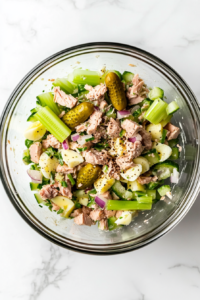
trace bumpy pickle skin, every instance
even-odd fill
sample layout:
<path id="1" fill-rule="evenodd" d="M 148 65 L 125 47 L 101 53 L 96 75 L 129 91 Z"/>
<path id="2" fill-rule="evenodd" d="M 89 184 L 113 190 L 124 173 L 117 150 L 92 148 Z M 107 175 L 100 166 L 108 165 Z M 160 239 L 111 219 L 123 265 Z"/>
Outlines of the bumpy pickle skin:
<path id="1" fill-rule="evenodd" d="M 125 109 L 127 105 L 127 100 L 125 94 L 124 87 L 123 89 L 123 84 L 115 72 L 111 72 L 106 75 L 105 82 L 109 92 L 109 96 L 112 103 L 116 110 L 117 109 L 119 111 Z"/>
<path id="2" fill-rule="evenodd" d="M 62 119 L 69 128 L 73 130 L 75 127 L 86 121 L 93 112 L 94 110 L 94 106 L 92 103 L 88 102 L 84 102 L 80 104 L 72 109 L 64 115 Z"/>
<path id="3" fill-rule="evenodd" d="M 101 174 L 101 167 L 96 165 L 88 164 L 87 165 L 80 169 L 80 170 L 77 177 L 76 184 L 77 189 L 84 189 L 92 185 Z"/>

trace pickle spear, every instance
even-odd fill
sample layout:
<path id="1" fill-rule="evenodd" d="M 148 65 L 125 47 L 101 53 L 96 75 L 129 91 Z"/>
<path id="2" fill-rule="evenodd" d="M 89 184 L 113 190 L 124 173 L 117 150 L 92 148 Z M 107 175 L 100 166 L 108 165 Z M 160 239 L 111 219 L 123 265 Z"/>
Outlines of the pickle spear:
<path id="1" fill-rule="evenodd" d="M 112 103 L 115 109 L 116 109 L 119 111 L 120 111 L 126 108 L 127 104 L 127 100 L 125 94 L 124 87 L 123 89 L 123 84 L 117 74 L 113 72 L 111 72 L 106 75 L 105 82 L 109 92 L 109 96 Z"/>

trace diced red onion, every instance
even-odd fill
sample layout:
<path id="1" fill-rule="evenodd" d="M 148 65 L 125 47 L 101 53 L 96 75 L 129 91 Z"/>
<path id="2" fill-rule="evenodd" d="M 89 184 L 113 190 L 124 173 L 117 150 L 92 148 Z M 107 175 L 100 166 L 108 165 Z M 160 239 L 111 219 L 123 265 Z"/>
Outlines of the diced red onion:
<path id="1" fill-rule="evenodd" d="M 86 140 L 91 138 L 94 136 L 90 135 L 82 135 L 84 136 L 79 136 L 79 139 L 77 140 L 78 144 L 83 145 L 88 142 Z"/>
<path id="2" fill-rule="evenodd" d="M 117 111 L 117 118 L 120 119 L 127 117 L 131 114 L 130 111 L 125 110 L 123 111 Z"/>
<path id="3" fill-rule="evenodd" d="M 135 143 L 137 139 L 135 138 L 137 137 L 131 137 L 133 138 L 129 138 L 128 140 L 133 143 Z"/>
<path id="4" fill-rule="evenodd" d="M 78 140 L 80 136 L 78 133 L 76 133 L 72 135 L 71 136 L 72 141 L 74 141 L 74 142 Z"/>
<path id="5" fill-rule="evenodd" d="M 178 183 L 179 179 L 179 173 L 175 167 L 173 170 L 173 174 L 172 172 L 170 179 L 171 183 Z"/>
<path id="6" fill-rule="evenodd" d="M 94 106 L 94 109 L 98 111 L 101 109 L 97 106 Z"/>
<path id="7" fill-rule="evenodd" d="M 32 182 L 37 183 L 42 183 L 42 173 L 40 171 L 36 170 L 29 170 L 31 169 L 27 170 L 28 175 L 29 175 L 32 180 Z"/>
<path id="8" fill-rule="evenodd" d="M 95 202 L 102 208 L 104 208 L 107 200 L 103 197 L 98 195 L 95 197 Z"/>
<path id="9" fill-rule="evenodd" d="M 133 114 L 133 112 L 140 108 L 140 106 L 139 105 L 135 105 L 137 106 L 133 106 L 130 110 L 130 113 Z"/>
<path id="10" fill-rule="evenodd" d="M 65 150 L 69 149 L 69 146 L 67 140 L 64 140 L 62 144 L 63 149 Z"/>

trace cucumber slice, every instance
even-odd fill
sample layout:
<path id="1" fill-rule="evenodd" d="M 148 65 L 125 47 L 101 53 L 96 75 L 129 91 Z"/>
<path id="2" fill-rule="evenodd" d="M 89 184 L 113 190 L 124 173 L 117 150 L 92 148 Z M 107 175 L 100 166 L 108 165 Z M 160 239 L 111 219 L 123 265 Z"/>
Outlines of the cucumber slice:
<path id="1" fill-rule="evenodd" d="M 108 227 L 109 231 L 110 231 L 114 230 L 123 226 L 119 225 L 118 225 L 114 222 L 118 219 L 115 217 L 112 217 L 108 218 Z"/>
<path id="2" fill-rule="evenodd" d="M 158 181 L 156 182 L 151 182 L 148 184 L 147 185 L 148 190 L 153 190 L 160 185 L 163 184 L 163 181 Z"/>
<path id="3" fill-rule="evenodd" d="M 148 195 L 146 196 L 152 197 L 152 200 L 155 200 L 156 198 L 156 190 L 146 190 L 146 192 L 144 192 Z"/>
<path id="4" fill-rule="evenodd" d="M 173 139 L 168 141 L 168 145 L 172 148 L 176 146 L 178 143 L 178 137 L 177 139 Z"/>
<path id="5" fill-rule="evenodd" d="M 36 112 L 32 113 L 27 119 L 27 122 L 36 122 L 37 120 L 34 116 Z"/>
<path id="6" fill-rule="evenodd" d="M 173 172 L 174 167 L 177 171 L 179 171 L 179 167 L 177 163 L 176 163 L 172 161 L 168 160 L 164 162 L 161 162 L 157 164 L 153 167 L 153 175 L 157 176 L 159 180 L 165 179 L 170 177 Z"/>
<path id="7" fill-rule="evenodd" d="M 37 183 L 30 182 L 30 189 L 33 191 L 38 190 L 38 188 L 39 184 Z"/>
<path id="8" fill-rule="evenodd" d="M 126 84 L 131 83 L 134 76 L 134 74 L 128 71 L 124 71 L 124 73 L 122 75 L 122 79 L 124 80 Z"/>
<path id="9" fill-rule="evenodd" d="M 114 184 L 113 184 L 111 188 L 114 193 L 121 199 L 129 200 L 132 199 L 133 195 L 133 193 L 129 191 L 126 190 L 119 181 L 116 180 Z"/>
<path id="10" fill-rule="evenodd" d="M 179 158 L 179 152 L 178 148 L 174 147 L 172 149 L 172 153 L 170 157 L 168 158 L 174 160 L 180 159 Z"/>
<path id="11" fill-rule="evenodd" d="M 180 109 L 178 105 L 175 101 L 171 101 L 173 102 L 169 103 L 168 107 L 166 109 L 167 115 L 170 115 L 174 113 L 178 110 Z"/>
<path id="12" fill-rule="evenodd" d="M 142 156 L 147 159 L 150 165 L 150 167 L 155 164 L 156 164 L 160 161 L 160 157 L 156 149 L 152 149 L 144 155 Z"/>
<path id="13" fill-rule="evenodd" d="M 164 92 L 161 88 L 157 87 L 155 87 L 149 92 L 148 97 L 149 99 L 154 100 L 159 98 L 163 98 L 164 94 Z"/>
<path id="14" fill-rule="evenodd" d="M 65 78 L 58 78 L 51 84 L 56 87 L 57 86 L 59 86 L 61 90 L 65 92 L 67 94 L 72 94 L 74 91 L 76 87 L 76 85 L 74 85 L 71 83 Z"/>
<path id="15" fill-rule="evenodd" d="M 145 99 L 140 103 L 138 104 L 141 106 L 141 110 L 142 112 L 148 110 L 148 109 L 153 102 L 153 101 L 147 98 Z"/>
<path id="16" fill-rule="evenodd" d="M 34 195 L 34 196 L 36 200 L 38 203 L 38 204 L 42 204 L 45 205 L 46 203 L 46 201 L 42 199 L 39 193 L 35 194 Z"/>
<path id="17" fill-rule="evenodd" d="M 164 185 L 159 188 L 157 189 L 159 190 L 157 190 L 161 197 L 167 195 L 165 194 L 171 191 L 171 190 L 169 185 Z"/>

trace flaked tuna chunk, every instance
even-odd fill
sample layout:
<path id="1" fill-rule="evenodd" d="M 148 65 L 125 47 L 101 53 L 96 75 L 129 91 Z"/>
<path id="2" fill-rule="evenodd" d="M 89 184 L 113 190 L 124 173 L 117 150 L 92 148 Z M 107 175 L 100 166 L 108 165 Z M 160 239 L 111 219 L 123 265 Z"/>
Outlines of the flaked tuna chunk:
<path id="1" fill-rule="evenodd" d="M 58 149 L 62 148 L 62 144 L 51 134 L 50 133 L 47 137 L 47 139 L 42 141 L 42 144 L 43 148 L 48 149 L 46 148 L 52 147 Z"/>
<path id="2" fill-rule="evenodd" d="M 35 142 L 35 143 L 31 145 L 29 149 L 31 158 L 31 161 L 37 164 L 38 162 L 39 164 L 39 160 L 42 153 L 42 146 L 40 142 Z"/>
<path id="3" fill-rule="evenodd" d="M 169 131 L 169 133 L 167 133 L 167 139 L 169 140 L 176 139 L 180 133 L 180 128 L 175 126 L 170 123 L 168 123 L 165 127 L 165 129 Z"/>
<path id="4" fill-rule="evenodd" d="M 87 132 L 88 134 L 92 134 L 96 132 L 98 125 L 100 125 L 100 124 L 102 120 L 102 112 L 100 111 L 94 111 L 90 117 L 89 122 L 89 124 L 87 128 Z"/>
<path id="5" fill-rule="evenodd" d="M 90 226 L 94 224 L 92 220 L 87 214 L 82 213 L 80 214 L 74 218 L 74 222 L 78 225 L 85 225 Z"/>
<path id="6" fill-rule="evenodd" d="M 108 223 L 107 219 L 104 219 L 100 220 L 99 224 L 99 228 L 102 230 L 108 230 Z"/>
<path id="7" fill-rule="evenodd" d="M 63 106 L 65 106 L 69 108 L 72 108 L 77 104 L 78 100 L 71 95 L 67 95 L 66 93 L 61 90 L 60 91 L 60 87 L 54 87 L 53 92 L 54 90 L 54 102 L 55 102 Z"/>
<path id="8" fill-rule="evenodd" d="M 101 138 L 105 139 L 107 138 L 107 134 L 106 130 L 103 126 L 99 126 L 95 132 L 94 131 L 93 135 L 95 139 L 91 142 L 94 143 L 98 143 L 101 139 Z"/>
<path id="9" fill-rule="evenodd" d="M 121 170 L 125 170 L 130 168 L 134 166 L 135 166 L 135 165 L 131 159 L 130 158 L 129 154 L 126 154 L 126 155 L 119 157 L 116 159 L 116 163 L 119 165 L 120 169 Z"/>
<path id="10" fill-rule="evenodd" d="M 58 205 L 52 202 L 52 210 L 54 211 L 58 211 L 60 208 Z"/>
<path id="11" fill-rule="evenodd" d="M 57 188 L 59 188 L 59 192 L 61 195 L 66 197 L 70 199 L 72 198 L 71 188 L 72 188 L 70 180 L 68 178 L 66 179 L 65 180 L 65 181 L 67 185 L 67 187 L 63 187 L 60 182 L 56 182 L 54 185 L 55 188 L 59 187 Z"/>
<path id="12" fill-rule="evenodd" d="M 92 149 L 89 151 L 84 151 L 83 153 L 83 157 L 84 157 L 86 162 L 88 163 L 102 165 L 107 164 L 110 157 L 107 151 L 105 150 L 99 151 Z"/>
<path id="13" fill-rule="evenodd" d="M 56 169 L 56 172 L 60 173 L 71 174 L 69 173 L 74 173 L 74 168 L 71 168 L 69 167 L 65 164 L 63 164 L 63 166 L 59 164 Z"/>
<path id="14" fill-rule="evenodd" d="M 157 176 L 150 177 L 146 176 L 140 176 L 137 178 L 137 182 L 142 185 L 143 185 L 147 184 L 151 182 L 155 182 L 159 179 L 158 178 Z"/>
<path id="15" fill-rule="evenodd" d="M 102 99 L 103 101 L 104 96 L 105 92 L 106 94 L 107 88 L 104 83 L 103 85 L 101 82 L 101 84 L 96 86 L 93 89 L 93 87 L 86 84 L 85 87 L 85 89 L 89 91 L 88 95 L 87 93 L 86 95 L 87 99 L 92 100 L 97 100 Z"/>
<path id="16" fill-rule="evenodd" d="M 126 134 L 128 138 L 130 138 L 137 134 L 140 130 L 141 130 L 142 126 L 135 122 L 131 120 L 127 119 L 126 120 L 122 122 L 121 126 L 125 131 L 126 129 Z"/>
<path id="17" fill-rule="evenodd" d="M 115 179 L 118 180 L 120 179 L 120 169 L 119 165 L 114 161 L 116 160 L 110 160 L 108 163 L 108 170 L 106 174 L 110 177 Z"/>
<path id="18" fill-rule="evenodd" d="M 72 214 L 69 216 L 74 218 L 80 215 L 81 213 L 82 215 L 82 208 L 80 208 L 75 210 L 71 213 Z"/>
<path id="19" fill-rule="evenodd" d="M 112 217 L 116 215 L 116 211 L 112 210 L 114 211 L 110 210 L 104 210 L 104 215 L 105 213 L 106 218 L 108 218 Z"/>
<path id="20" fill-rule="evenodd" d="M 96 210 L 91 211 L 89 217 L 90 215 L 90 218 L 94 221 L 99 221 L 105 217 L 104 212 L 103 210 L 98 209 Z"/>
<path id="21" fill-rule="evenodd" d="M 123 212 L 124 211 L 120 210 L 116 212 L 116 218 L 122 217 L 121 216 Z"/>
<path id="22" fill-rule="evenodd" d="M 135 105 L 142 102 L 145 98 L 146 97 L 140 96 L 135 95 L 137 96 L 133 97 L 129 97 L 129 105 Z"/>
<path id="23" fill-rule="evenodd" d="M 55 198 L 59 193 L 58 189 L 55 188 L 54 185 L 48 184 L 50 185 L 47 185 L 43 186 L 43 187 L 39 192 L 39 193 L 43 200 Z"/>
<path id="24" fill-rule="evenodd" d="M 107 131 L 107 132 L 110 137 L 114 137 L 115 138 L 119 137 L 119 136 L 121 129 L 120 125 L 119 120 L 116 120 L 112 118 L 110 118 L 110 120 L 108 124 Z"/>
<path id="25" fill-rule="evenodd" d="M 101 196 L 106 199 L 109 200 L 113 199 L 112 198 L 111 193 L 110 195 L 110 191 L 106 191 L 106 192 L 100 195 Z"/>
<path id="26" fill-rule="evenodd" d="M 151 134 L 148 132 L 143 128 L 142 128 L 139 133 L 142 137 L 142 143 L 144 146 L 145 150 L 150 150 L 152 147 Z"/>
<path id="27" fill-rule="evenodd" d="M 83 123 L 75 127 L 77 133 L 78 132 L 82 132 L 87 130 L 87 128 L 88 122 L 84 122 L 86 123 Z"/>
<path id="28" fill-rule="evenodd" d="M 108 103 L 104 100 L 100 102 L 100 107 L 99 105 L 100 110 L 104 111 L 105 109 L 108 105 Z"/>
<path id="29" fill-rule="evenodd" d="M 134 143 L 127 141 L 125 142 L 127 154 L 129 155 L 130 160 L 132 160 L 137 157 L 140 156 L 144 149 L 144 147 L 143 147 L 141 142 L 139 141 L 135 141 Z"/>
<path id="30" fill-rule="evenodd" d="M 92 209 L 86 206 L 83 206 L 82 208 L 82 212 L 85 214 L 89 215 L 92 210 Z"/>

